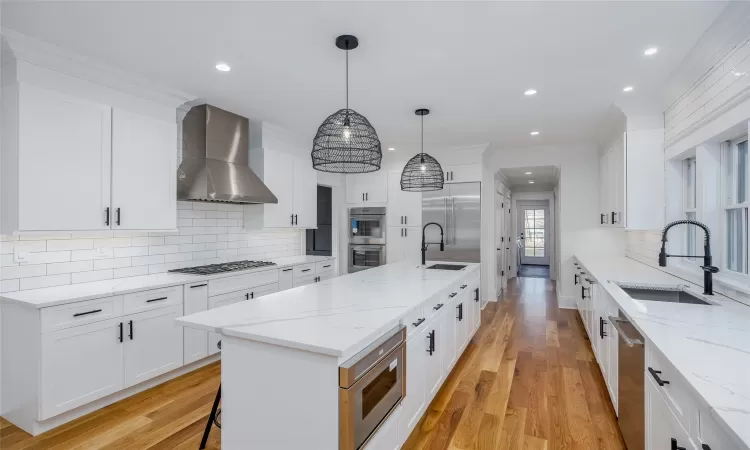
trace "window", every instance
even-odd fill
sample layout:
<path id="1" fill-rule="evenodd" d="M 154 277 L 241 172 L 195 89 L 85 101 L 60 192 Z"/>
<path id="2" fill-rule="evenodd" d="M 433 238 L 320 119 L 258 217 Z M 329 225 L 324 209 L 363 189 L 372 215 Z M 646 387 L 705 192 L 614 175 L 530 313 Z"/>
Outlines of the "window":
<path id="1" fill-rule="evenodd" d="M 525 251 L 524 255 L 527 257 L 545 257 L 545 210 L 541 209 L 525 209 L 524 235 L 526 236 L 525 241 Z"/>
<path id="2" fill-rule="evenodd" d="M 697 190 L 696 185 L 696 158 L 692 157 L 684 160 L 683 177 L 684 182 L 683 193 L 683 210 L 685 219 L 690 220 L 697 220 L 696 195 Z M 692 226 L 688 226 L 684 228 L 685 232 L 685 255 L 695 256 L 698 246 L 696 242 L 696 227 Z M 696 257 L 689 257 L 687 261 L 696 261 Z"/>
<path id="3" fill-rule="evenodd" d="M 722 197 L 724 240 L 723 264 L 727 270 L 742 274 L 748 273 L 748 173 L 748 143 L 747 136 L 743 138 L 730 142 L 725 147 L 722 153 Z"/>

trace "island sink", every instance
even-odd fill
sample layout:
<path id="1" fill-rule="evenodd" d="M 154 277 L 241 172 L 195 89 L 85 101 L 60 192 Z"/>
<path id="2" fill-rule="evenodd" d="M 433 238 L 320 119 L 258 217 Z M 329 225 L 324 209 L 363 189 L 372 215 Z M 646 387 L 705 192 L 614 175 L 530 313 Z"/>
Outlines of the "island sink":
<path id="1" fill-rule="evenodd" d="M 427 267 L 426 268 L 426 269 L 447 270 L 460 270 L 464 269 L 467 265 L 464 265 L 442 264 L 434 264 L 434 265 Z"/>

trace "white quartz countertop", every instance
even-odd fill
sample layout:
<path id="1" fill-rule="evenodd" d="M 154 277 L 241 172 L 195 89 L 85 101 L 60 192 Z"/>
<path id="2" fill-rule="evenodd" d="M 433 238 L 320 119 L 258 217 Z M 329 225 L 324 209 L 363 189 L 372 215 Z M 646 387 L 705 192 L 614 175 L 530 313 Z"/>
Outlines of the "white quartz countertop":
<path id="1" fill-rule="evenodd" d="M 176 321 L 183 326 L 221 333 L 225 335 L 319 353 L 346 359 L 398 324 L 402 318 L 414 308 L 457 282 L 479 277 L 479 264 L 455 263 L 468 265 L 465 269 L 458 271 L 428 270 L 413 262 L 399 262 L 264 296 L 253 301 L 246 301 L 180 318 Z"/>
<path id="2" fill-rule="evenodd" d="M 334 259 L 334 257 L 303 255 L 299 256 L 269 259 L 277 265 L 242 271 L 228 272 L 210 275 L 198 275 L 174 273 L 163 273 L 75 284 L 7 293 L 0 294 L 0 302 L 17 304 L 37 308 L 41 308 L 91 299 L 124 294 L 163 287 L 173 286 L 250 273 L 277 269 L 296 265 L 319 262 Z"/>
<path id="3" fill-rule="evenodd" d="M 711 415 L 739 443 L 750 449 L 750 307 L 719 295 L 709 297 L 719 305 L 711 306 L 634 300 L 613 282 L 690 286 L 698 294 L 703 293 L 701 287 L 634 260 L 624 257 L 575 255 L 585 268 L 617 302 L 620 308 L 642 335 L 662 353 L 686 379 L 697 395 L 709 408 Z"/>

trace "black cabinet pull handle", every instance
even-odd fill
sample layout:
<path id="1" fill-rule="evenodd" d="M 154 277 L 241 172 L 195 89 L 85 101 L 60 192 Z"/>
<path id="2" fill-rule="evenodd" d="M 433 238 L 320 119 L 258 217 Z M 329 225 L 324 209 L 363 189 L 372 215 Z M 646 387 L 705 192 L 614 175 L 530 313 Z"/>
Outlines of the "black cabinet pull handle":
<path id="1" fill-rule="evenodd" d="M 205 284 L 193 285 L 195 286 L 190 286 L 190 288 L 195 288 L 207 286 L 207 283 L 203 283 Z"/>
<path id="2" fill-rule="evenodd" d="M 611 217 L 611 224 L 615 224 L 616 223 L 615 219 L 616 213 L 613 211 L 612 210 Z"/>
<path id="3" fill-rule="evenodd" d="M 702 450 L 711 450 L 711 448 L 706 444 L 702 444 Z"/>
<path id="4" fill-rule="evenodd" d="M 123 324 L 121 321 L 118 326 L 119 330 L 119 336 L 118 338 L 120 343 L 124 342 L 123 341 Z"/>
<path id="5" fill-rule="evenodd" d="M 293 213 L 290 217 L 291 226 L 292 225 L 294 225 L 294 217 Z"/>
<path id="6" fill-rule="evenodd" d="M 130 340 L 133 340 L 134 336 L 134 331 L 133 322 L 131 319 L 129 322 L 129 336 Z"/>
<path id="7" fill-rule="evenodd" d="M 307 272 L 311 270 L 312 269 L 305 269 L 301 270 L 301 272 Z"/>
<path id="8" fill-rule="evenodd" d="M 579 276 L 576 272 L 576 274 L 574 274 L 574 283 L 576 286 L 579 282 Z"/>
<path id="9" fill-rule="evenodd" d="M 365 198 L 368 202 L 369 200 L 369 193 L 366 193 L 365 196 Z"/>
<path id="10" fill-rule="evenodd" d="M 424 318 L 419 318 L 417 321 L 412 323 L 414 327 L 417 327 L 427 320 Z"/>
<path id="11" fill-rule="evenodd" d="M 408 225 L 408 216 L 404 216 L 404 224 L 407 225 Z"/>
<path id="12" fill-rule="evenodd" d="M 585 287 L 583 286 L 581 286 L 581 298 L 584 299 L 585 299 Z"/>
<path id="13" fill-rule="evenodd" d="M 102 312 L 102 309 L 95 309 L 97 310 L 86 311 L 88 312 L 77 313 L 73 314 L 73 317 L 76 317 L 83 316 L 100 312 Z"/>
<path id="14" fill-rule="evenodd" d="M 677 445 L 677 441 L 675 438 L 671 438 L 671 450 L 686 450 L 685 447 L 681 447 Z"/>
<path id="15" fill-rule="evenodd" d="M 404 230 L 405 229 L 401 228 L 401 237 L 404 237 Z"/>
<path id="16" fill-rule="evenodd" d="M 151 299 L 146 301 L 146 303 L 154 302 L 159 301 L 165 300 L 169 298 L 167 297 L 160 297 L 162 298 Z"/>
<path id="17" fill-rule="evenodd" d="M 601 213 L 603 214 L 600 214 L 600 224 L 604 224 L 605 222 L 605 214 Z"/>
<path id="18" fill-rule="evenodd" d="M 433 355 L 433 354 L 435 350 L 435 330 L 433 330 L 427 335 L 428 341 L 428 350 L 427 350 L 429 355 Z"/>
<path id="19" fill-rule="evenodd" d="M 294 225 L 298 225 L 298 215 L 295 214 L 294 217 Z"/>
<path id="20" fill-rule="evenodd" d="M 282 272 L 286 272 L 294 270 L 292 269 L 294 268 L 289 268 L 287 269 L 282 269 Z"/>
<path id="21" fill-rule="evenodd" d="M 363 202 L 365 199 L 365 195 L 366 194 L 362 193 L 362 198 Z"/>
<path id="22" fill-rule="evenodd" d="M 110 209 L 111 208 L 107 207 L 105 209 L 105 225 L 108 226 L 110 225 Z"/>
<path id="23" fill-rule="evenodd" d="M 251 294 L 247 293 L 245 295 L 246 300 L 249 300 L 250 299 L 250 295 Z"/>
<path id="24" fill-rule="evenodd" d="M 448 295 L 450 296 L 448 297 L 452 298 L 456 296 L 458 294 L 456 293 L 452 293 Z"/>
<path id="25" fill-rule="evenodd" d="M 327 268 L 331 267 L 330 263 L 329 265 L 324 265 L 323 268 Z"/>
<path id="26" fill-rule="evenodd" d="M 400 222 L 403 226 L 404 222 L 404 216 L 400 216 Z"/>
<path id="27" fill-rule="evenodd" d="M 116 225 L 118 225 L 118 227 L 121 223 L 121 210 L 118 206 L 118 208 L 116 208 Z"/>
<path id="28" fill-rule="evenodd" d="M 436 311 L 442 308 L 445 305 L 442 303 L 440 303 L 435 306 L 432 308 Z"/>
<path id="29" fill-rule="evenodd" d="M 461 303 L 457 306 L 458 312 L 457 320 L 462 321 L 463 317 L 463 303 Z"/>
<path id="30" fill-rule="evenodd" d="M 604 326 L 607 322 L 605 321 L 603 317 L 599 317 L 600 331 L 600 338 L 603 339 L 607 336 L 607 334 L 604 330 Z"/>
<path id="31" fill-rule="evenodd" d="M 658 376 L 663 372 L 655 370 L 649 366 L 648 370 L 649 372 L 652 376 L 659 386 L 663 386 L 666 384 L 670 384 L 670 382 L 662 379 Z"/>
<path id="32" fill-rule="evenodd" d="M 476 288 L 475 291 L 475 302 L 479 302 L 479 288 Z"/>
<path id="33" fill-rule="evenodd" d="M 461 284 L 460 289 L 464 289 L 468 286 L 466 285 L 462 285 Z"/>
<path id="34" fill-rule="evenodd" d="M 404 231 L 404 236 L 407 237 L 408 237 L 408 228 L 405 228 Z"/>

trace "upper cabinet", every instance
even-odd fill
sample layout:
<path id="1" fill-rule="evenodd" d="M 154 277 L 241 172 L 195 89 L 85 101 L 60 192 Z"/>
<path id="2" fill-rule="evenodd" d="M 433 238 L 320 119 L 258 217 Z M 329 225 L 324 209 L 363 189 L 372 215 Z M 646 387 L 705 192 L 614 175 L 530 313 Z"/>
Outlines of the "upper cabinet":
<path id="1" fill-rule="evenodd" d="M 642 117 L 628 117 L 626 131 L 617 133 L 604 148 L 600 156 L 600 207 L 598 221 L 602 226 L 619 227 L 631 229 L 646 230 L 661 229 L 664 225 L 665 212 L 664 191 L 665 170 L 663 153 L 664 131 L 658 118 Z"/>
<path id="2" fill-rule="evenodd" d="M 443 166 L 444 177 L 445 183 L 477 182 L 481 180 L 481 175 L 482 169 L 480 164 L 476 164 L 474 165 Z"/>
<path id="3" fill-rule="evenodd" d="M 7 234 L 20 231 L 105 230 L 110 229 L 137 230 L 164 230 L 176 228 L 176 124 L 137 115 L 97 103 L 26 84 L 14 84 L 3 101 L 5 131 L 2 159 L 3 217 L 2 232 Z"/>
<path id="4" fill-rule="evenodd" d="M 377 172 L 362 174 L 350 174 L 346 175 L 346 202 L 352 204 L 362 204 L 385 203 L 388 199 L 388 187 L 387 174 L 381 170 Z"/>
<path id="5" fill-rule="evenodd" d="M 250 228 L 317 228 L 317 173 L 312 167 L 309 159 L 297 157 L 290 154 L 267 149 L 252 149 L 250 153 L 250 167 L 264 182 L 279 201 L 275 204 L 245 205 L 245 225 Z"/>
<path id="6" fill-rule="evenodd" d="M 387 197 L 387 223 L 389 227 L 420 227 L 422 224 L 422 194 L 419 192 L 410 192 L 402 191 L 400 184 L 401 172 L 389 172 L 387 175 L 388 180 Z"/>

